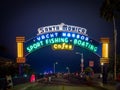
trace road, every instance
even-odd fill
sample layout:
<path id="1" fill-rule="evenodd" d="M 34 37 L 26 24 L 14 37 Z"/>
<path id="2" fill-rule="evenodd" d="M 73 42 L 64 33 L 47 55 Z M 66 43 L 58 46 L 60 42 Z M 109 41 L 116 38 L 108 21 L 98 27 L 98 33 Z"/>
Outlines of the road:
<path id="1" fill-rule="evenodd" d="M 77 77 L 70 77 L 72 76 L 65 78 L 61 77 L 57 78 L 59 77 L 55 78 L 57 77 L 51 78 L 53 79 L 49 82 L 50 81 L 45 81 L 45 78 L 43 79 L 36 80 L 38 81 L 33 83 L 28 83 L 15 86 L 12 90 L 107 90 L 109 89 L 106 89 L 100 86 L 99 83 L 95 82 L 88 82 L 83 79 L 81 79 Z M 114 90 L 115 89 L 111 89 L 109 90 Z"/>
<path id="2" fill-rule="evenodd" d="M 74 86 L 60 85 L 39 85 L 38 83 L 34 83 L 34 84 L 29 83 L 26 87 L 26 84 L 24 87 L 24 85 L 18 88 L 18 87 L 13 88 L 13 90 L 102 90 L 100 89 L 95 87 L 87 86 Z"/>

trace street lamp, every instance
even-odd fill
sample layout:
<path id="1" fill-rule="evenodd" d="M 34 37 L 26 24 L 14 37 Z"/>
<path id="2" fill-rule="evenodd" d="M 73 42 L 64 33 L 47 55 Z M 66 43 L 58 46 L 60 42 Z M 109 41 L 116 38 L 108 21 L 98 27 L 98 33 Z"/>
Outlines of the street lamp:
<path id="1" fill-rule="evenodd" d="M 70 68 L 68 67 L 65 68 L 69 71 L 67 72 L 70 73 Z"/>
<path id="2" fill-rule="evenodd" d="M 81 56 L 81 66 L 80 64 L 81 68 L 81 72 L 83 72 L 84 63 L 83 54 L 83 53 L 76 52 L 76 54 L 82 55 Z"/>
<path id="3" fill-rule="evenodd" d="M 103 67 L 104 63 L 101 63 L 101 71 L 100 78 L 104 77 L 103 76 Z"/>
<path id="4" fill-rule="evenodd" d="M 55 62 L 54 65 L 54 74 L 55 72 L 55 65 L 59 63 L 57 62 Z"/>

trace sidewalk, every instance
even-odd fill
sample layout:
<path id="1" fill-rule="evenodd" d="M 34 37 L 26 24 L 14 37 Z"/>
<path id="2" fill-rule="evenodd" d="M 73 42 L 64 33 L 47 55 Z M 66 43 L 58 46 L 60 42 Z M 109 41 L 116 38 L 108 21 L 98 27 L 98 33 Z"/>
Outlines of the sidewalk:
<path id="1" fill-rule="evenodd" d="M 114 85 L 108 84 L 104 84 L 103 87 L 109 90 L 116 90 L 116 86 Z"/>
<path id="2" fill-rule="evenodd" d="M 12 90 L 25 90 L 30 87 L 33 87 L 37 84 L 35 83 L 26 83 L 22 84 L 19 85 L 15 86 L 14 86 Z"/>
<path id="3" fill-rule="evenodd" d="M 115 81 L 109 81 L 105 84 L 104 85 L 101 79 L 98 79 L 93 81 L 94 85 L 100 87 L 104 88 L 108 90 L 116 90 L 116 88 L 117 82 Z"/>

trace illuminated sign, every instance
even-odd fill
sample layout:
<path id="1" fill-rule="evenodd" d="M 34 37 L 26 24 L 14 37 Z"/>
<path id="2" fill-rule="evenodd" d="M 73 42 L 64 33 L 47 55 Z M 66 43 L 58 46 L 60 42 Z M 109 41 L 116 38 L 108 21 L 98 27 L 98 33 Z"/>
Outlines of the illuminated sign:
<path id="1" fill-rule="evenodd" d="M 74 45 L 80 46 L 86 48 L 87 48 L 92 51 L 94 52 L 98 51 L 96 50 L 99 48 L 94 45 L 88 42 L 82 41 L 83 40 L 74 39 Z"/>
<path id="2" fill-rule="evenodd" d="M 58 31 L 62 32 L 60 31 L 74 32 L 85 35 L 87 36 L 86 32 L 87 34 L 87 30 L 84 28 L 76 26 L 69 25 L 62 23 L 61 24 L 48 26 L 38 28 L 38 34 L 36 35 L 38 35 L 51 32 L 60 32 Z"/>
<path id="3" fill-rule="evenodd" d="M 71 44 L 61 43 L 63 44 L 56 44 L 52 45 L 52 49 L 55 50 L 73 50 L 73 45 Z"/>
<path id="4" fill-rule="evenodd" d="M 35 50 L 44 46 L 50 45 L 58 43 L 68 43 L 68 38 L 49 38 L 51 39 L 46 39 L 41 41 L 33 42 L 33 44 L 29 45 L 27 48 L 27 52 L 29 52 L 29 53 Z"/>
<path id="5" fill-rule="evenodd" d="M 63 48 L 67 50 L 68 49 L 72 49 L 73 47 L 74 46 L 78 46 L 84 48 L 85 48 L 91 51 L 92 52 L 97 54 L 100 50 L 99 51 L 99 47 L 101 47 L 101 43 L 98 42 L 92 39 L 85 35 L 77 33 L 78 32 L 71 32 L 67 31 L 69 32 L 66 31 L 62 32 L 64 31 L 60 32 L 61 31 L 57 32 L 51 32 L 38 35 L 35 37 L 25 42 L 25 47 L 26 47 L 25 49 L 27 54 L 32 53 L 34 51 L 39 49 L 40 48 L 50 45 L 52 45 L 53 49 L 61 49 Z M 69 45 L 73 45 L 73 46 L 71 46 Z"/>

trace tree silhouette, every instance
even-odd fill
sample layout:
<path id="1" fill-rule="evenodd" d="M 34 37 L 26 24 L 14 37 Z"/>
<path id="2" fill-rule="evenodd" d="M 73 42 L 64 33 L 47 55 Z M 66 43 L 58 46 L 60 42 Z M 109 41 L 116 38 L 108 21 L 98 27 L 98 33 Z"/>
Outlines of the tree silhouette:
<path id="1" fill-rule="evenodd" d="M 114 17 L 114 18 L 118 18 L 120 15 L 120 0 L 104 0 L 104 1 L 100 9 L 100 16 L 106 20 L 107 21 L 112 21 L 113 23 L 113 15 Z"/>
<path id="2" fill-rule="evenodd" d="M 119 15 L 120 17 L 120 0 L 104 0 L 104 1 L 100 9 L 100 16 L 106 20 L 106 21 L 111 22 L 109 21 L 113 22 L 114 30 L 113 28 L 114 32 L 114 80 L 116 80 L 116 64 L 117 60 L 116 62 L 117 56 L 116 56 L 117 42 L 117 33 L 116 26 L 116 22 L 115 22 L 118 17 Z"/>

